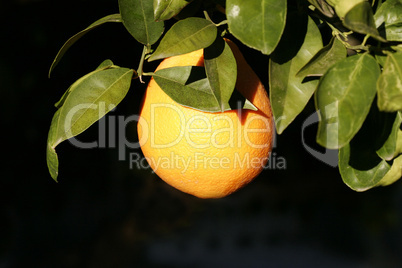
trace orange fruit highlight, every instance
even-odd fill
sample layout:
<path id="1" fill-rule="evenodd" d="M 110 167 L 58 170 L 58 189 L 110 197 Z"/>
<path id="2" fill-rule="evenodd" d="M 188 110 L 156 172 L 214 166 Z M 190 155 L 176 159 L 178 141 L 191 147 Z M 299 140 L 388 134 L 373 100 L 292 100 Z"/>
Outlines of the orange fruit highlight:
<path id="1" fill-rule="evenodd" d="M 152 78 L 149 83 L 142 104 L 138 126 L 138 133 L 140 145 L 144 156 L 155 173 L 168 184 L 186 193 L 202 198 L 219 198 L 229 195 L 249 183 L 262 171 L 268 160 L 272 147 L 274 127 L 272 113 L 268 97 L 263 85 L 257 76 L 246 62 L 237 46 L 227 39 L 237 61 L 238 73 L 236 88 L 241 93 L 257 107 L 258 111 L 242 109 L 216 113 L 205 112 L 182 106 L 171 99 L 157 84 Z M 171 57 L 162 61 L 156 70 L 177 66 L 203 66 L 203 50 L 198 50 L 187 54 Z"/>

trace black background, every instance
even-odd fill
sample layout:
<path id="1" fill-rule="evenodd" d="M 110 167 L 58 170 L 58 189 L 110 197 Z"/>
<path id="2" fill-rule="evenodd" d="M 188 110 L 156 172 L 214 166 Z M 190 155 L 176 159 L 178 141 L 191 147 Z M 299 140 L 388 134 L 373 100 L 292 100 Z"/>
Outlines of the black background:
<path id="1" fill-rule="evenodd" d="M 48 80 L 47 73 L 53 59 L 61 45 L 71 36 L 101 17 L 118 12 L 117 0 L 72 0 L 68 1 L 42 0 L 0 1 L 2 17 L 1 32 L 0 69 L 2 150 L 0 196 L 0 267 L 186 267 L 190 266 L 278 267 L 396 267 L 401 264 L 402 236 L 402 189 L 400 181 L 389 187 L 375 189 L 362 193 L 356 193 L 344 185 L 337 169 L 328 166 L 311 156 L 303 147 L 301 139 L 301 124 L 313 111 L 313 104 L 278 138 L 274 154 L 287 160 L 287 170 L 267 169 L 251 184 L 229 197 L 217 200 L 202 200 L 180 192 L 167 185 L 147 169 L 130 170 L 128 161 L 119 161 L 117 148 L 78 149 L 66 141 L 57 147 L 60 163 L 59 183 L 55 183 L 48 174 L 45 157 L 47 133 L 55 109 L 53 105 L 73 81 L 92 70 L 105 59 L 111 59 L 118 65 L 136 69 L 142 49 L 119 23 L 112 23 L 99 27 L 84 37 L 70 49 Z M 127 117 L 138 112 L 140 100 L 146 87 L 135 80 L 127 97 L 110 115 Z M 241 47 L 247 59 L 266 84 L 267 58 Z M 98 124 L 79 136 L 82 141 L 91 141 L 97 138 Z M 136 138 L 135 125 L 130 123 L 126 129 L 128 139 L 134 142 Z M 314 146 L 315 126 L 306 130 L 309 145 Z M 155 65 L 146 65 L 146 71 L 152 71 Z"/>

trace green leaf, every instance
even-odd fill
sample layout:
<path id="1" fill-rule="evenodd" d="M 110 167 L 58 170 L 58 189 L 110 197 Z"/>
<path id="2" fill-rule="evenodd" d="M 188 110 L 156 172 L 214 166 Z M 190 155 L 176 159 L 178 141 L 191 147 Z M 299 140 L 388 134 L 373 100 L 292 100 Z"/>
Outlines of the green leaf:
<path id="1" fill-rule="evenodd" d="M 343 21 L 344 26 L 355 32 L 363 34 L 369 35 L 380 41 L 385 42 L 387 41 L 382 37 L 380 35 L 376 27 L 372 10 L 371 6 L 369 2 L 364 1 L 364 2 L 358 4 L 351 9 L 346 15 Z"/>
<path id="2" fill-rule="evenodd" d="M 373 57 L 368 54 L 359 54 L 347 58 L 335 64 L 324 74 L 319 83 L 315 96 L 316 106 L 319 111 L 319 115 L 320 121 L 318 126 L 317 141 L 320 145 L 330 149 L 337 149 L 347 145 L 361 127 L 370 109 L 371 104 L 376 94 L 376 82 L 380 72 L 379 66 Z"/>
<path id="3" fill-rule="evenodd" d="M 151 45 L 157 42 L 164 30 L 164 21 L 155 22 L 154 16 L 153 1 L 145 0 L 118 0 L 121 17 L 124 25 L 130 34 L 139 42 L 149 47 Z"/>
<path id="4" fill-rule="evenodd" d="M 210 46 L 216 38 L 217 32 L 216 26 L 211 22 L 205 19 L 194 17 L 192 17 L 176 22 L 162 39 L 160 43 L 155 51 L 147 61 L 152 61 L 168 57 L 187 53 Z"/>
<path id="5" fill-rule="evenodd" d="M 237 67 L 236 60 L 228 44 L 218 35 L 216 41 L 210 46 L 204 49 L 204 58 L 205 68 L 208 80 L 211 88 L 219 103 L 221 107 L 222 112 L 226 110 L 230 109 L 229 102 L 230 98 L 235 87 L 237 76 Z"/>
<path id="6" fill-rule="evenodd" d="M 385 61 L 382 74 L 380 76 L 377 82 L 377 89 L 378 97 L 377 104 L 380 110 L 390 112 L 398 111 L 398 110 L 402 111 L 402 52 L 397 52 L 395 53 L 389 53 Z"/>
<path id="7" fill-rule="evenodd" d="M 335 8 L 335 11 L 339 18 L 343 20 L 346 14 L 354 7 L 358 4 L 365 1 L 366 0 L 326 0 L 326 2 L 327 2 Z"/>
<path id="8" fill-rule="evenodd" d="M 382 67 L 385 65 L 385 60 L 386 62 L 387 55 L 382 53 L 377 53 L 376 52 L 375 57 L 379 65 Z"/>
<path id="9" fill-rule="evenodd" d="M 378 183 L 376 186 L 387 186 L 395 182 L 401 178 L 402 176 L 402 155 L 400 155 L 400 156 L 394 159 L 392 165 L 390 169 L 385 175 Z"/>
<path id="10" fill-rule="evenodd" d="M 389 41 L 402 41 L 402 0 L 386 0 L 377 11 L 374 17 L 375 19 L 375 24 L 379 31 L 382 36 Z"/>
<path id="11" fill-rule="evenodd" d="M 312 19 L 302 14 L 291 14 L 288 19 L 287 25 L 284 34 L 278 47 L 272 55 L 269 62 L 269 75 L 270 97 L 273 113 L 278 134 L 281 134 L 286 128 L 304 108 L 315 91 L 318 80 L 304 81 L 303 77 L 297 77 L 296 74 L 312 57 L 315 54 L 322 48 L 322 44 L 321 35 L 318 28 Z"/>
<path id="12" fill-rule="evenodd" d="M 53 118 L 51 124 L 48 137 L 47 156 L 49 171 L 53 179 L 57 180 L 58 166 L 57 155 L 54 148 L 63 141 L 80 134 L 117 105 L 125 96 L 130 86 L 133 70 L 125 68 L 110 68 L 108 69 L 98 69 L 86 75 L 72 84 L 67 95 L 64 100 L 62 106 L 58 109 Z"/>
<path id="13" fill-rule="evenodd" d="M 229 31 L 244 44 L 250 47 L 258 50 L 267 55 L 271 54 L 278 44 L 285 27 L 285 23 L 287 10 L 287 1 L 281 0 L 251 0 L 247 1 L 237 0 L 226 0 L 226 12 L 228 21 Z"/>
<path id="14" fill-rule="evenodd" d="M 93 29 L 105 23 L 110 22 L 122 22 L 120 14 L 112 14 L 114 15 L 109 15 L 102 18 L 93 23 L 83 30 L 73 36 L 67 40 L 59 51 L 54 60 L 50 68 L 50 69 L 48 74 L 49 78 L 51 73 L 55 67 L 59 62 L 68 49 L 77 41 L 88 32 Z"/>
<path id="15" fill-rule="evenodd" d="M 355 167 L 349 163 L 355 152 L 352 147 L 348 144 L 339 150 L 339 170 L 343 180 L 345 184 L 355 191 L 365 191 L 374 187 L 378 185 L 388 172 L 390 168 L 389 164 L 384 160 L 379 161 L 377 164 L 372 167 L 367 168 L 365 167 L 363 168 Z M 360 159 L 364 161 L 365 156 L 362 155 Z"/>
<path id="16" fill-rule="evenodd" d="M 95 69 L 98 70 L 102 70 L 114 67 L 116 68 L 117 67 L 118 69 L 118 66 L 115 66 L 111 60 L 105 60 Z M 60 108 L 64 103 L 64 102 L 68 95 L 71 91 L 71 85 L 65 92 L 62 96 L 61 98 L 55 105 L 56 108 Z M 75 84 L 77 84 L 88 77 L 88 76 L 92 74 L 93 73 L 91 73 L 82 77 L 78 80 L 77 80 Z"/>
<path id="17" fill-rule="evenodd" d="M 402 153 L 402 132 L 401 128 L 402 118 L 402 112 L 397 112 L 399 113 L 395 113 L 395 118 L 390 133 L 389 133 L 386 141 L 382 146 L 381 148 L 377 150 L 377 154 L 383 159 L 388 161 L 393 159 L 396 156 L 401 153 Z"/>
<path id="18" fill-rule="evenodd" d="M 385 159 L 378 158 L 378 150 L 393 130 L 391 131 L 395 114 L 380 112 L 376 105 L 372 105 L 369 113 L 362 127 L 349 144 L 340 149 L 339 154 L 339 168 L 344 182 L 350 187 L 358 191 L 363 191 L 381 185 L 395 181 L 395 171 L 390 172 L 390 166 Z"/>
<path id="19" fill-rule="evenodd" d="M 347 51 L 342 42 L 337 38 L 333 37 L 328 45 L 324 47 L 314 55 L 309 62 L 304 65 L 296 75 L 296 76 L 301 77 L 317 76 L 321 76 L 334 64 L 342 59 L 346 58 Z"/>
<path id="20" fill-rule="evenodd" d="M 236 108 L 239 100 L 245 109 L 250 106 L 251 103 L 244 99 L 237 90 L 234 91 L 228 103 L 221 104 L 216 95 L 211 88 L 204 67 L 194 66 L 181 66 L 179 67 L 173 67 L 159 70 L 154 73 L 153 77 L 162 90 L 176 102 L 184 106 L 207 112 L 221 112 L 222 105 L 227 108 L 224 110 L 231 110 Z"/>
<path id="21" fill-rule="evenodd" d="M 156 21 L 168 20 L 169 19 L 178 14 L 183 8 L 189 4 L 192 0 L 154 0 L 153 4 L 154 8 L 154 17 Z"/>
<path id="22" fill-rule="evenodd" d="M 331 6 L 324 0 L 308 0 L 308 2 L 314 6 L 316 8 L 324 15 L 329 18 L 330 18 L 334 17 L 335 13 L 335 12 Z"/>
<path id="23" fill-rule="evenodd" d="M 57 110 L 53 117 L 51 122 L 51 126 L 48 135 L 47 146 L 46 157 L 48 169 L 50 174 L 53 179 L 57 182 L 58 173 L 58 169 L 59 163 L 57 153 L 56 153 L 54 144 L 56 144 L 57 138 L 56 133 L 57 135 L 56 127 L 53 126 L 57 125 L 57 123 L 59 119 L 60 115 L 60 110 L 61 109 Z"/>

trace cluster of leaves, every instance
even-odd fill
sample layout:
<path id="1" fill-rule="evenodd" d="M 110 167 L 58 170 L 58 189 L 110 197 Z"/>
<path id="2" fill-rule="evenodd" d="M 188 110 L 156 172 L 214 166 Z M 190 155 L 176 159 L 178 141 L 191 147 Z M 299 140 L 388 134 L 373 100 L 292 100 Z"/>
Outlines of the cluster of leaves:
<path id="1" fill-rule="evenodd" d="M 402 16 L 402 0 L 373 1 L 355 0 L 252 0 L 248 1 L 234 0 L 118 0 L 120 13 L 104 17 L 69 39 L 59 51 L 50 69 L 49 75 L 69 47 L 89 31 L 105 23 L 116 22 L 122 23 L 135 40 L 145 46 L 137 70 L 117 66 L 107 59 L 97 69 L 74 82 L 56 105 L 58 109 L 53 118 L 48 136 L 47 158 L 50 174 L 56 181 L 58 173 L 58 162 L 55 147 L 61 142 L 82 132 L 116 106 L 126 95 L 133 79 L 151 75 L 164 91 L 177 102 L 182 105 L 209 112 L 220 112 L 237 108 L 235 104 L 240 101 L 245 109 L 257 109 L 234 89 L 237 75 L 236 60 L 222 36 L 228 35 L 247 46 L 269 56 L 268 82 L 270 97 L 277 131 L 280 135 L 304 109 L 313 96 L 320 119 L 317 134 L 317 143 L 326 148 L 339 150 L 339 169 L 345 183 L 354 190 L 363 191 L 379 185 L 388 185 L 402 177 Z M 174 67 L 150 73 L 143 73 L 144 63 L 190 52 L 204 48 L 205 67 Z M 216 24 L 211 18 L 220 20 Z"/>

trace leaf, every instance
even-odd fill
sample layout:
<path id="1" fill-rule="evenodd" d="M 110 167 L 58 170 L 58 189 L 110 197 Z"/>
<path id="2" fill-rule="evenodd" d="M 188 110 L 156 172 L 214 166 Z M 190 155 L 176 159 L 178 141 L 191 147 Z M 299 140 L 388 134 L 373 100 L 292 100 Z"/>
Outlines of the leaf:
<path id="1" fill-rule="evenodd" d="M 160 21 L 167 20 L 178 14 L 183 8 L 189 4 L 192 0 L 154 0 L 153 4 L 154 8 L 154 18 L 156 21 Z"/>
<path id="2" fill-rule="evenodd" d="M 390 112 L 398 111 L 398 110 L 402 111 L 402 52 L 397 52 L 395 53 L 389 53 L 385 61 L 382 74 L 380 76 L 377 82 L 377 89 L 378 97 L 377 104 L 380 110 Z"/>
<path id="3" fill-rule="evenodd" d="M 281 134 L 286 128 L 304 108 L 315 91 L 318 81 L 316 80 L 308 81 L 304 81 L 302 77 L 296 77 L 296 73 L 313 57 L 322 47 L 321 35 L 313 20 L 302 14 L 291 14 L 288 19 L 287 25 L 284 34 L 278 47 L 272 55 L 269 62 L 269 75 L 270 97 L 273 113 L 278 134 Z"/>
<path id="4" fill-rule="evenodd" d="M 164 21 L 155 22 L 154 16 L 153 1 L 145 0 L 119 0 L 118 2 L 121 16 L 124 25 L 130 34 L 139 42 L 149 47 L 151 45 L 157 42 L 164 30 Z"/>
<path id="5" fill-rule="evenodd" d="M 251 0 L 247 1 L 237 0 L 226 0 L 226 12 L 228 21 L 229 31 L 244 44 L 250 47 L 258 50 L 267 55 L 271 54 L 278 44 L 285 27 L 285 23 L 287 10 L 287 1 L 281 0 Z"/>
<path id="6" fill-rule="evenodd" d="M 317 137 L 317 142 L 321 145 L 329 149 L 337 149 L 347 145 L 361 127 L 370 109 L 371 104 L 376 94 L 376 88 L 375 84 L 380 73 L 380 69 L 374 58 L 368 54 L 359 54 L 344 59 L 331 67 L 320 80 L 315 97 L 316 106 L 319 111 L 319 121 Z"/>
<path id="7" fill-rule="evenodd" d="M 390 169 L 390 167 L 385 160 L 381 160 L 377 165 L 368 169 L 361 169 L 355 168 L 349 164 L 349 161 L 353 152 L 349 143 L 339 150 L 339 170 L 343 180 L 345 184 L 355 191 L 365 191 L 378 185 L 382 179 L 383 179 Z M 364 156 L 361 157 L 364 159 Z"/>
<path id="8" fill-rule="evenodd" d="M 363 191 L 386 183 L 390 183 L 395 177 L 395 172 L 389 173 L 391 167 L 385 160 L 378 157 L 378 150 L 387 138 L 392 128 L 393 119 L 395 119 L 395 114 L 380 112 L 376 105 L 372 105 L 369 113 L 362 127 L 349 144 L 340 149 L 339 154 L 339 168 L 343 179 L 346 184 L 353 189 L 359 191 Z"/>
<path id="9" fill-rule="evenodd" d="M 133 70 L 125 68 L 111 68 L 109 69 L 98 69 L 86 75 L 71 85 L 68 95 L 65 98 L 63 104 L 56 112 L 52 120 L 48 136 L 47 153 L 47 158 L 49 171 L 53 179 L 57 181 L 58 165 L 57 155 L 54 148 L 63 141 L 80 134 L 117 105 L 125 96 L 130 86 Z"/>
<path id="10" fill-rule="evenodd" d="M 402 0 L 386 0 L 380 7 L 377 11 L 374 16 L 375 24 L 379 31 L 382 36 L 389 41 L 402 41 L 402 16 L 401 18 L 402 10 Z"/>
<path id="11" fill-rule="evenodd" d="M 216 41 L 210 46 L 204 49 L 204 60 L 206 73 L 209 83 L 209 84 L 221 107 L 222 112 L 226 110 L 230 109 L 229 102 L 230 98 L 235 87 L 237 76 L 237 67 L 236 60 L 228 44 L 218 35 Z"/>
<path id="12" fill-rule="evenodd" d="M 50 68 L 50 69 L 48 74 L 49 78 L 51 73 L 55 67 L 59 62 L 68 49 L 77 41 L 88 32 L 93 29 L 105 23 L 110 22 L 122 22 L 120 14 L 112 14 L 114 15 L 109 15 L 102 18 L 96 21 L 83 30 L 73 36 L 67 40 L 59 51 L 54 60 Z"/>
<path id="13" fill-rule="evenodd" d="M 381 148 L 377 150 L 377 152 L 378 156 L 387 161 L 391 160 L 396 156 L 401 153 L 402 153 L 402 132 L 401 128 L 402 118 L 402 112 L 397 112 L 399 113 L 395 113 L 395 119 L 390 132 L 385 143 L 383 144 Z"/>
<path id="14" fill-rule="evenodd" d="M 152 61 L 168 57 L 187 53 L 210 46 L 215 40 L 217 33 L 217 28 L 213 23 L 205 19 L 195 17 L 191 17 L 177 22 L 171 28 L 165 35 L 155 51 L 147 61 Z"/>
<path id="15" fill-rule="evenodd" d="M 333 9 L 326 1 L 322 0 L 308 0 L 313 6 L 319 10 L 319 12 L 320 12 L 327 17 L 331 18 L 334 17 L 335 13 Z"/>
<path id="16" fill-rule="evenodd" d="M 221 112 L 222 104 L 218 101 L 217 97 L 211 88 L 205 72 L 205 68 L 197 66 L 181 66 L 179 67 L 173 67 L 159 70 L 154 73 L 153 77 L 162 90 L 176 102 L 184 106 L 207 112 Z M 232 106 L 226 103 L 222 106 L 227 107 L 225 110 L 230 110 L 238 108 L 236 105 L 240 99 L 244 109 L 250 106 L 250 102 L 245 100 L 236 90 L 228 101 Z"/>
<path id="17" fill-rule="evenodd" d="M 394 159 L 392 165 L 390 169 L 385 175 L 378 183 L 376 186 L 387 186 L 395 182 L 401 178 L 402 176 L 402 155 L 400 155 L 400 156 Z"/>
<path id="18" fill-rule="evenodd" d="M 316 53 L 310 61 L 304 65 L 296 75 L 296 76 L 301 77 L 318 76 L 322 76 L 328 69 L 330 67 L 337 62 L 342 59 L 346 58 L 347 51 L 342 42 L 335 37 L 333 37 L 328 45 L 324 47 Z"/>
<path id="19" fill-rule="evenodd" d="M 363 34 L 369 35 L 382 42 L 387 42 L 384 38 L 380 36 L 375 24 L 371 6 L 369 2 L 364 1 L 360 3 L 355 6 L 348 12 L 347 12 L 345 17 L 343 21 L 344 26 L 355 32 Z"/>
<path id="20" fill-rule="evenodd" d="M 95 69 L 98 70 L 102 70 L 106 69 L 111 68 L 114 66 L 115 68 L 119 66 L 115 66 L 111 60 L 105 60 Z M 68 95 L 71 91 L 71 85 L 65 92 L 61 98 L 55 105 L 56 108 L 60 108 L 64 103 L 64 102 Z M 93 74 L 91 73 L 88 74 L 82 77 L 78 80 L 77 79 L 76 84 L 80 83 L 81 81 L 85 79 L 89 76 Z"/>

